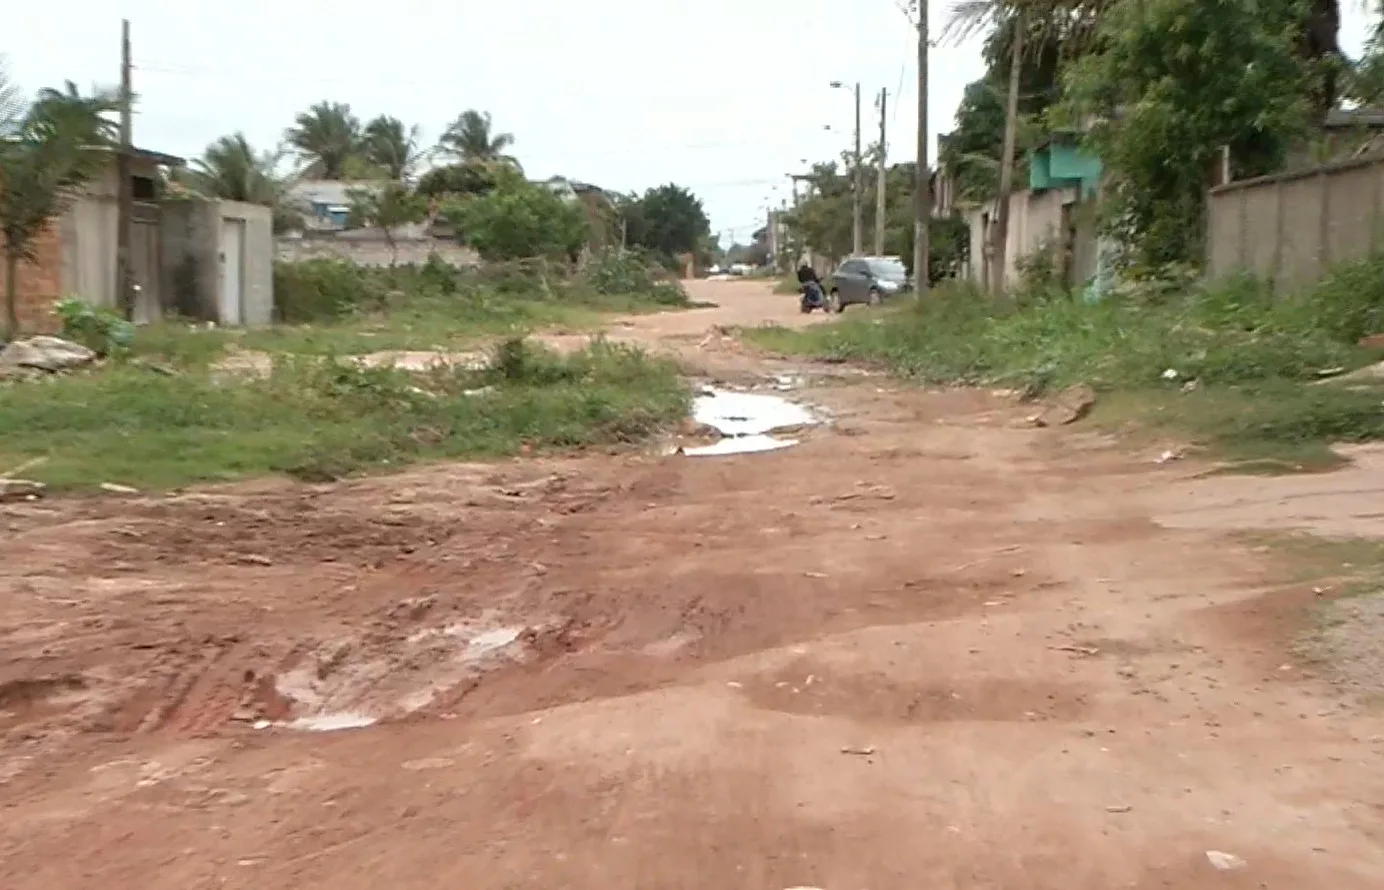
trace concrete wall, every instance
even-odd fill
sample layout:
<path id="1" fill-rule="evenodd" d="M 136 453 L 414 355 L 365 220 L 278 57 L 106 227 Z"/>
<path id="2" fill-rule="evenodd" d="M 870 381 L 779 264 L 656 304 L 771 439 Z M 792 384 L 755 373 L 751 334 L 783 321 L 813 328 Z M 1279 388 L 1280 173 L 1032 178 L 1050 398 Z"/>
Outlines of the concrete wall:
<path id="1" fill-rule="evenodd" d="M 335 236 L 279 237 L 276 243 L 276 256 L 279 261 L 296 262 L 314 259 L 340 259 L 362 266 L 383 267 L 391 263 L 391 251 L 387 243 L 375 232 L 370 236 L 354 233 L 343 233 Z M 426 262 L 430 254 L 436 253 L 443 261 L 458 267 L 478 265 L 479 259 L 475 252 L 450 240 L 434 238 L 417 238 L 397 241 L 397 263 L 402 264 L 420 264 Z"/>
<path id="2" fill-rule="evenodd" d="M 195 319 L 213 321 L 222 324 L 267 325 L 273 321 L 273 279 L 274 241 L 271 210 L 263 206 L 237 202 L 188 199 L 168 202 L 164 205 L 162 233 L 162 287 L 164 311 Z M 244 251 L 241 264 L 241 318 L 222 318 L 223 274 L 223 234 L 227 223 L 243 223 L 245 227 Z"/>
<path id="3" fill-rule="evenodd" d="M 1323 166 L 1228 184 L 1210 190 L 1207 235 L 1207 273 L 1213 278 L 1246 272 L 1273 282 L 1276 290 L 1287 293 L 1318 281 L 1333 264 L 1366 256 L 1379 247 L 1384 236 L 1384 156 Z"/>
<path id="4" fill-rule="evenodd" d="M 1069 207 L 1068 215 L 1076 229 L 1072 252 L 1071 286 L 1081 285 L 1094 274 L 1094 226 L 1081 224 L 1079 210 L 1078 188 L 1027 190 L 1010 194 L 1010 216 L 1006 244 L 1004 287 L 1016 285 L 1019 279 L 1018 265 L 1023 258 L 1051 244 L 1060 245 L 1067 235 L 1064 231 L 1064 206 Z M 990 252 L 987 245 L 998 207 L 996 203 L 965 209 L 964 214 L 970 229 L 970 258 L 966 273 L 969 279 L 986 287 L 995 284 L 985 280 L 985 259 Z"/>

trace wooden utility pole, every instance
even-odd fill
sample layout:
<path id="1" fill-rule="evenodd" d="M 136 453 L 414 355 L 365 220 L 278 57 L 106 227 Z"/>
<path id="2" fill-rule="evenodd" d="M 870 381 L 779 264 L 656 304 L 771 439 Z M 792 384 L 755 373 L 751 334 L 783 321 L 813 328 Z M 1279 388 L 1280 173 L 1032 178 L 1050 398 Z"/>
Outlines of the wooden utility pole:
<path id="1" fill-rule="evenodd" d="M 929 31 L 927 0 L 917 0 L 918 119 L 914 203 L 914 217 L 915 239 L 913 255 L 913 271 L 916 292 L 920 298 L 927 294 L 929 286 L 929 221 L 931 210 L 928 152 L 928 69 Z"/>
<path id="2" fill-rule="evenodd" d="M 886 106 L 887 102 L 887 89 L 882 88 L 879 97 L 880 126 L 875 225 L 874 252 L 877 256 L 883 256 L 885 248 L 885 232 L 887 176 Z"/>
<path id="3" fill-rule="evenodd" d="M 133 320 L 135 305 L 132 269 L 130 264 L 133 209 L 133 198 L 131 168 L 132 142 L 132 69 L 129 20 L 123 20 L 121 46 L 120 113 L 120 143 L 117 150 L 118 205 L 117 222 L 117 252 L 115 285 L 117 290 L 117 304 L 126 320 Z"/>
<path id="4" fill-rule="evenodd" d="M 854 149 L 855 164 L 853 190 L 853 254 L 859 256 L 863 251 L 863 168 L 861 134 L 862 123 L 861 114 L 861 84 L 857 81 L 854 87 L 855 114 Z"/>

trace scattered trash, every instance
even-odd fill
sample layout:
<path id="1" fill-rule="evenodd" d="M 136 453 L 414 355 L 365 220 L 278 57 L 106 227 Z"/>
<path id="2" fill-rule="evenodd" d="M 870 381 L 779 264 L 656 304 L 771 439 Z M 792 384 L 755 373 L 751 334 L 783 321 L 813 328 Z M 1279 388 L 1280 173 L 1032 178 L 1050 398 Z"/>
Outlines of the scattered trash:
<path id="1" fill-rule="evenodd" d="M 1209 850 L 1205 854 L 1211 865 L 1219 870 L 1226 871 L 1237 870 L 1247 865 L 1246 861 L 1235 855 L 1219 851 Z"/>
<path id="2" fill-rule="evenodd" d="M 138 494 L 139 490 L 136 488 L 114 483 L 101 483 L 99 488 L 104 491 L 115 494 Z"/>
<path id="3" fill-rule="evenodd" d="M 1162 379 L 1169 381 L 1174 381 L 1180 379 L 1181 376 L 1177 370 L 1168 367 L 1161 375 Z"/>
<path id="4" fill-rule="evenodd" d="M 1164 450 L 1158 457 L 1155 462 L 1161 465 L 1181 459 L 1185 456 L 1181 450 Z"/>
<path id="5" fill-rule="evenodd" d="M 1132 810 L 1132 806 L 1126 805 L 1112 805 L 1106 807 L 1106 812 L 1113 814 L 1122 814 L 1130 812 Z"/>
<path id="6" fill-rule="evenodd" d="M 1054 651 L 1060 651 L 1073 653 L 1088 656 L 1094 656 L 1100 653 L 1100 648 L 1071 645 L 1059 645 L 1048 647 Z"/>
<path id="7" fill-rule="evenodd" d="M 872 746 L 864 746 L 860 747 L 854 746 L 844 746 L 840 749 L 843 754 L 862 756 L 869 756 L 876 753 L 876 748 Z"/>
<path id="8" fill-rule="evenodd" d="M 829 577 L 827 574 L 813 571 L 804 571 L 803 573 L 807 578 L 822 579 Z"/>
<path id="9" fill-rule="evenodd" d="M 273 562 L 269 558 L 256 554 L 243 554 L 236 558 L 237 562 L 244 565 L 273 566 Z"/>

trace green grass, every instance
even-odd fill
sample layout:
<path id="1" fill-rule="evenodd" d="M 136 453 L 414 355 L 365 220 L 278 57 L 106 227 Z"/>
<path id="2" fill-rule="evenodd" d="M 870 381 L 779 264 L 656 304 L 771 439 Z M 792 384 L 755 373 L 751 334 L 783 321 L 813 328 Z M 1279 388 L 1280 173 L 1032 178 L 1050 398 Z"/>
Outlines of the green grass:
<path id="1" fill-rule="evenodd" d="M 634 314 L 696 307 L 677 284 L 660 279 L 641 257 L 631 254 L 594 259 L 582 272 L 563 277 L 523 263 L 475 269 L 454 269 L 439 262 L 391 269 L 361 268 L 327 259 L 275 266 L 275 309 L 281 323 L 270 327 L 245 330 L 224 330 L 172 321 L 140 329 L 130 351 L 151 362 L 182 367 L 202 367 L 217 361 L 229 347 L 301 355 L 349 355 L 384 350 L 468 350 L 486 342 L 545 329 L 594 330 L 613 314 Z"/>
<path id="2" fill-rule="evenodd" d="M 1264 547 L 1283 560 L 1291 574 L 1285 580 L 1291 583 L 1318 585 L 1333 598 L 1371 595 L 1384 590 L 1384 542 L 1377 539 L 1325 537 L 1307 534 L 1278 534 L 1256 533 L 1242 536 L 1247 542 Z"/>
<path id="3" fill-rule="evenodd" d="M 108 482 L 156 490 L 279 472 L 311 481 L 395 468 L 414 461 L 448 458 L 494 458 L 547 447 L 564 448 L 637 442 L 686 415 L 689 395 L 673 364 L 599 341 L 581 353 L 562 358 L 517 339 L 502 344 L 494 371 L 440 371 L 417 375 L 391 369 L 367 369 L 331 359 L 281 358 L 269 376 L 217 383 L 206 368 L 191 366 L 172 376 L 132 363 L 0 389 L 0 470 L 42 458 L 23 474 L 60 490 L 90 488 Z"/>
<path id="4" fill-rule="evenodd" d="M 1065 295 L 1042 295 L 999 307 L 987 297 L 960 286 L 937 291 L 928 301 L 905 303 L 877 311 L 852 311 L 841 322 L 794 331 L 771 326 L 742 332 L 748 340 L 777 353 L 866 363 L 923 383 L 1008 385 L 1037 394 L 1081 380 L 1101 392 L 1094 420 L 1186 435 L 1254 471 L 1324 467 L 1335 461 L 1329 443 L 1384 438 L 1384 388 L 1313 384 L 1328 370 L 1361 366 L 1380 356 L 1354 345 L 1360 336 L 1384 329 L 1384 259 L 1344 266 L 1311 292 L 1279 300 L 1247 280 L 1198 290 L 1176 299 L 1123 298 L 1092 306 Z M 1198 382 L 1192 391 L 1182 391 L 1187 380 Z"/>

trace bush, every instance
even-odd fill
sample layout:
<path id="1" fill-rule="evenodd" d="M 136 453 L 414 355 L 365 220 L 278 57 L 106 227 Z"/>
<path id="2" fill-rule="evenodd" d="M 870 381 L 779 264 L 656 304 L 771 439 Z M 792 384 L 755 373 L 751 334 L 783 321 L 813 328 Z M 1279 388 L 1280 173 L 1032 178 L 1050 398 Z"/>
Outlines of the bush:
<path id="1" fill-rule="evenodd" d="M 389 289 L 380 270 L 366 269 L 346 261 L 331 259 L 316 259 L 299 262 L 276 262 L 274 268 L 274 300 L 277 321 L 288 323 L 309 323 L 343 318 L 357 313 L 377 311 L 385 306 Z"/>
<path id="2" fill-rule="evenodd" d="M 129 349 L 135 338 L 135 328 L 131 323 L 111 310 L 94 306 L 76 297 L 68 297 L 55 304 L 55 311 L 62 324 L 61 335 L 69 340 L 82 344 L 100 356 L 104 357 L 123 352 Z"/>
<path id="3" fill-rule="evenodd" d="M 501 261 L 533 257 L 544 257 L 575 260 L 586 243 L 589 229 L 581 207 L 566 200 L 547 187 L 530 183 L 518 177 L 509 177 L 485 194 L 454 201 L 446 206 L 443 212 L 460 240 L 474 248 L 484 259 Z"/>
<path id="4" fill-rule="evenodd" d="M 653 302 L 670 306 L 686 306 L 689 301 L 685 291 L 679 282 L 669 277 L 667 272 L 651 255 L 639 250 L 606 252 L 593 257 L 583 268 L 578 277 L 578 283 L 601 295 L 610 296 L 633 294 L 647 295 Z"/>

